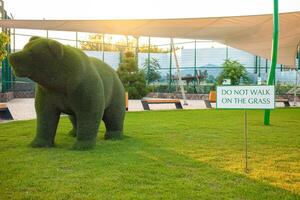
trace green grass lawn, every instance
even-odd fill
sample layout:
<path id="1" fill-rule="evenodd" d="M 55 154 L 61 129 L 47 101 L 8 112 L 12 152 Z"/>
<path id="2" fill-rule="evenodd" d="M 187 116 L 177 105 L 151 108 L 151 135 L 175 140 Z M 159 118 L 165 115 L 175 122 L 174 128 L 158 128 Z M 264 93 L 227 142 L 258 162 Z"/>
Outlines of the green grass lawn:
<path id="1" fill-rule="evenodd" d="M 86 151 L 72 151 L 71 147 L 74 139 L 66 134 L 72 127 L 67 117 L 61 119 L 56 139 L 56 148 L 44 149 L 35 149 L 28 146 L 34 136 L 35 120 L 23 121 L 0 124 L 0 199 L 76 199 L 80 200 L 85 199 L 240 199 L 300 199 L 300 109 L 277 109 L 271 113 L 271 126 L 263 126 L 263 111 L 248 111 L 249 123 L 249 173 L 245 174 L 243 170 L 243 136 L 243 111 L 209 110 L 157 111 L 127 113 L 125 127 L 125 139 L 117 141 L 107 141 L 103 140 L 104 128 L 102 123 L 95 150 Z"/>

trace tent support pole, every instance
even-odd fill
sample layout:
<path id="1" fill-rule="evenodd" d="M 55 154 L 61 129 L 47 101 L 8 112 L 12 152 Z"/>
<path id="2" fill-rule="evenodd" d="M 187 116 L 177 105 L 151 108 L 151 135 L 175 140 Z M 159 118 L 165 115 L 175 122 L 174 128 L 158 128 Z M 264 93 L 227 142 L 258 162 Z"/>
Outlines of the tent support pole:
<path id="1" fill-rule="evenodd" d="M 104 54 L 105 49 L 104 44 L 105 46 L 105 36 L 106 35 L 102 34 L 102 46 L 101 44 L 102 52 L 102 60 L 104 63 L 105 52 Z"/>
<path id="2" fill-rule="evenodd" d="M 177 60 L 176 50 L 174 46 L 173 38 L 171 38 L 171 43 L 173 51 L 174 57 L 175 60 L 177 73 L 178 79 L 179 84 L 182 96 L 184 101 L 184 105 L 188 105 L 185 94 L 182 80 L 180 71 L 179 67 L 178 58 Z"/>
<path id="3" fill-rule="evenodd" d="M 148 56 L 147 60 L 148 58 L 147 67 L 147 85 L 149 85 L 149 77 L 150 73 L 149 75 L 150 70 L 149 72 L 150 68 L 150 57 L 151 43 L 151 39 L 149 35 L 148 42 Z"/>
<path id="4" fill-rule="evenodd" d="M 78 32 L 75 32 L 75 43 L 76 41 L 75 47 L 78 48 Z"/>
<path id="5" fill-rule="evenodd" d="M 228 50 L 228 46 L 226 44 L 226 60 L 230 59 L 229 58 Z"/>
<path id="6" fill-rule="evenodd" d="M 172 47 L 173 49 L 172 44 L 170 44 L 170 56 L 169 71 L 169 83 L 168 87 L 169 93 L 173 92 L 171 91 L 172 77 L 172 50 L 173 52 Z"/>
<path id="7" fill-rule="evenodd" d="M 279 31 L 278 22 L 278 0 L 274 0 L 274 4 L 273 23 L 273 34 L 272 51 L 272 55 L 271 60 L 272 58 L 271 67 L 268 77 L 268 81 L 267 84 L 270 85 L 274 85 L 275 83 L 275 73 L 277 61 L 278 40 L 278 29 Z M 264 117 L 264 125 L 270 125 L 270 110 L 265 110 Z"/>
<path id="8" fill-rule="evenodd" d="M 197 71 L 197 66 L 196 68 L 197 62 L 197 42 L 195 39 L 194 43 L 195 41 L 194 48 L 194 78 L 195 76 L 194 81 L 194 93 L 197 93 L 196 86 L 196 82 L 197 84 L 198 85 L 199 85 L 199 81 Z"/>
<path id="9" fill-rule="evenodd" d="M 135 51 L 136 63 L 138 67 L 139 64 L 139 37 L 138 36 L 134 37 L 136 38 L 136 44 Z"/>

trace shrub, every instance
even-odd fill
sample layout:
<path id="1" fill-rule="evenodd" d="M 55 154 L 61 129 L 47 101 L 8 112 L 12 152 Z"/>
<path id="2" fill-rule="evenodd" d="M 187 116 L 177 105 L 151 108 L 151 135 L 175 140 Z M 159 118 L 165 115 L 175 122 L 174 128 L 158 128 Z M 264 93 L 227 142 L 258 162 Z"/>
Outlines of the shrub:
<path id="1" fill-rule="evenodd" d="M 230 79 L 231 81 L 231 85 L 239 85 L 239 84 L 242 79 L 244 83 L 248 83 L 249 81 L 249 77 L 247 76 L 247 72 L 244 66 L 236 60 L 226 59 L 224 63 L 222 64 L 223 70 L 218 77 L 218 84 L 220 84 L 221 85 L 224 79 Z"/>
<path id="2" fill-rule="evenodd" d="M 8 35 L 3 32 L 1 32 L 0 35 L 0 62 L 2 62 L 7 55 L 6 45 L 9 43 L 10 39 Z"/>
<path id="3" fill-rule="evenodd" d="M 133 53 L 129 51 L 124 53 L 124 54 L 117 70 L 117 72 L 122 83 L 126 91 L 128 92 L 129 98 L 134 99 L 139 99 L 145 96 L 147 92 L 145 76 L 143 71 L 139 70 L 138 66 L 137 65 L 136 60 Z"/>

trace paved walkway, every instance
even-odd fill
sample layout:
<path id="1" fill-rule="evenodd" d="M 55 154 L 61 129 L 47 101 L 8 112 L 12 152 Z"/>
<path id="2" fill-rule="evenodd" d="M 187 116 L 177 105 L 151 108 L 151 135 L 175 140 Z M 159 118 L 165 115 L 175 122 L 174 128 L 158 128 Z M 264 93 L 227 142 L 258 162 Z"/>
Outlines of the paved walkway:
<path id="1" fill-rule="evenodd" d="M 32 98 L 18 98 L 12 100 L 7 103 L 9 109 L 15 121 L 16 120 L 22 120 L 35 119 L 36 117 L 34 105 L 34 99 Z M 206 109 L 205 105 L 203 100 L 188 100 L 188 105 L 184 105 L 182 100 L 182 103 L 184 109 Z M 174 104 L 150 104 L 150 109 L 153 110 L 169 110 L 176 109 Z M 140 100 L 129 100 L 129 111 L 143 111 L 143 108 Z M 276 107 L 283 107 L 283 103 L 278 103 L 277 102 Z M 290 102 L 292 107 L 294 102 Z M 300 106 L 299 102 L 297 106 Z"/>

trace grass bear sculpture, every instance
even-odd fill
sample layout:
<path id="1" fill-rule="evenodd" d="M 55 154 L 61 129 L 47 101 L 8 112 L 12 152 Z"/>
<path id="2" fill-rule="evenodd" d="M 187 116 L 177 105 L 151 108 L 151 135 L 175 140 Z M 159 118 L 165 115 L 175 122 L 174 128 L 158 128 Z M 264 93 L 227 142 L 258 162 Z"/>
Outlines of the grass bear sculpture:
<path id="1" fill-rule="evenodd" d="M 81 50 L 65 45 L 53 40 L 37 37 L 32 37 L 22 51 L 9 55 L 9 61 L 17 76 L 30 78 L 37 83 L 35 98 L 35 106 L 37 117 L 37 125 L 36 136 L 31 145 L 34 147 L 53 147 L 58 123 L 61 113 L 67 113 L 73 125 L 73 130 L 69 131 L 71 135 L 76 136 L 76 141 L 72 148 L 80 150 L 92 148 L 95 144 L 98 130 L 101 120 L 104 121 L 106 128 L 105 139 L 117 139 L 122 137 L 125 112 L 124 88 L 115 71 L 109 66 L 98 59 L 86 56 Z"/>

